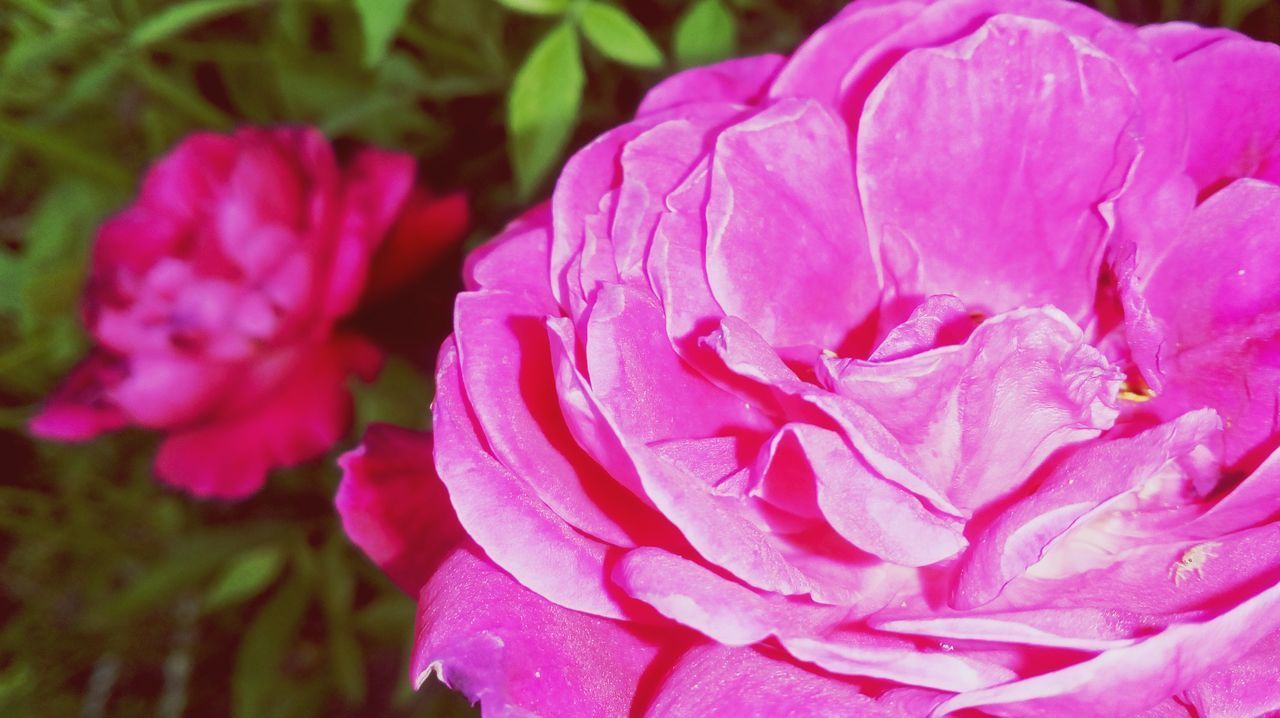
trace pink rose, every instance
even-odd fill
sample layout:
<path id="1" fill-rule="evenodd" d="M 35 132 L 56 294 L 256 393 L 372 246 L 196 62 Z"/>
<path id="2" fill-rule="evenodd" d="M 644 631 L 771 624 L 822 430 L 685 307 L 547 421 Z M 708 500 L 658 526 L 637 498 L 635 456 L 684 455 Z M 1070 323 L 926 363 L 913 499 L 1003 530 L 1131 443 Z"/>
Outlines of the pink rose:
<path id="1" fill-rule="evenodd" d="M 1131 29 L 1079 4 L 1054 0 L 868 0 L 851 5 L 789 57 L 758 56 L 682 73 L 653 89 L 635 120 L 600 137 L 567 163 L 552 199 L 473 254 L 436 375 L 434 466 L 412 481 L 348 467 L 344 492 L 384 497 L 341 506 L 356 540 L 404 585 L 422 586 L 415 679 L 434 672 L 497 716 L 1198 716 L 1242 718 L 1280 710 L 1280 454 L 1280 185 L 1280 48 L 1184 24 Z M 446 559 L 424 525 L 468 536 Z M 423 495 L 439 474 L 458 524 Z M 381 452 L 405 451 L 372 437 L 363 458 Z"/>
<path id="2" fill-rule="evenodd" d="M 32 422 L 34 434 L 62 440 L 80 440 L 133 424 L 166 433 L 155 464 L 161 479 L 204 497 L 235 498 L 257 491 L 269 470 L 321 455 L 347 430 L 351 405 L 346 385 L 349 373 L 372 379 L 381 363 L 381 352 L 367 340 L 336 326 L 361 300 L 376 252 L 390 234 L 387 250 L 430 259 L 430 247 L 447 247 L 458 240 L 466 223 L 466 200 L 461 195 L 436 200 L 414 188 L 415 163 L 410 156 L 369 149 L 358 153 L 346 168 L 339 168 L 330 145 L 319 132 L 307 128 L 241 129 L 233 135 L 197 134 L 186 139 L 147 173 L 138 201 L 103 225 L 96 240 L 83 314 L 96 346 Z"/>

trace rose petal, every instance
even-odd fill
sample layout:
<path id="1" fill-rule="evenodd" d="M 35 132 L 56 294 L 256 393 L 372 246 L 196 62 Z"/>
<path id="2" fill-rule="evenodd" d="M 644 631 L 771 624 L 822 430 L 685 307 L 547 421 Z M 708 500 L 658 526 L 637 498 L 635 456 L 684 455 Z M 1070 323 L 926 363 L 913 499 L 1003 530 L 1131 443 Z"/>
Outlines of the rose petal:
<path id="1" fill-rule="evenodd" d="M 434 468 L 431 435 L 375 423 L 369 427 L 360 446 L 338 458 L 344 474 L 334 501 L 345 532 L 360 549 L 407 593 L 415 596 L 446 556 L 465 537 Z"/>
<path id="2" fill-rule="evenodd" d="M 900 453 L 912 471 L 960 507 L 971 511 L 1019 487 L 1051 452 L 1062 446 L 1095 437 L 1112 424 L 1117 414 L 1114 396 L 1120 384 L 1119 373 L 1086 342 L 1079 329 L 1055 309 L 1019 310 L 982 323 L 963 345 L 940 348 L 895 361 L 878 363 L 832 359 L 823 363 L 831 384 L 845 402 L 866 412 L 845 422 L 854 446 L 872 466 L 883 473 L 881 458 Z M 883 430 L 892 437 L 887 447 Z"/>
<path id="3" fill-rule="evenodd" d="M 960 343 L 968 337 L 975 325 L 973 317 L 960 300 L 952 295 L 931 295 L 915 308 L 906 320 L 896 325 L 888 332 L 868 358 L 869 361 L 888 361 L 907 357 L 935 347 Z"/>
<path id="4" fill-rule="evenodd" d="M 1204 27 L 1188 22 L 1167 22 L 1137 27 L 1137 32 L 1143 41 L 1156 48 L 1163 54 L 1173 60 L 1177 60 L 1190 53 L 1224 39 L 1239 38 L 1240 35 L 1226 28 L 1212 27 Z"/>
<path id="5" fill-rule="evenodd" d="M 455 304 L 455 335 L 462 378 L 470 408 L 490 452 L 534 492 L 543 503 L 571 525 L 607 543 L 622 546 L 635 545 L 629 531 L 635 528 L 643 508 L 579 450 L 564 423 L 554 391 L 550 347 L 538 302 L 526 295 L 488 290 L 459 294 Z"/>
<path id="6" fill-rule="evenodd" d="M 119 361 L 103 353 L 92 353 L 73 369 L 30 422 L 29 429 L 35 436 L 64 441 L 85 441 L 105 432 L 117 430 L 127 425 L 129 418 L 120 408 L 109 401 L 109 387 L 120 380 L 123 370 Z"/>
<path id="7" fill-rule="evenodd" d="M 951 293 L 989 314 L 1049 302 L 1079 321 L 1090 316 L 1108 227 L 1105 219 L 1139 151 L 1132 135 L 1136 109 L 1132 86 L 1117 64 L 1084 41 L 1044 22 L 998 15 L 969 36 L 947 46 L 907 52 L 869 96 L 858 129 L 858 180 L 870 239 L 874 247 L 908 244 L 921 259 L 920 276 L 906 285 L 921 294 Z"/>
<path id="8" fill-rule="evenodd" d="M 693 649 L 682 658 L 667 677 L 654 703 L 644 715 L 648 718 L 702 718 L 713 715 L 734 716 L 740 718 L 843 718 L 853 715 L 869 718 L 907 718 L 902 714 L 882 706 L 861 693 L 854 684 L 804 669 L 783 659 L 770 657 L 758 650 L 711 645 Z"/>
<path id="9" fill-rule="evenodd" d="M 947 691 L 973 690 L 996 685 L 1013 679 L 1016 675 L 1007 668 L 973 659 L 960 653 L 953 653 L 945 644 L 930 651 L 903 637 L 856 630 L 839 630 L 820 637 L 784 637 L 779 640 L 789 653 L 799 659 L 839 674 L 887 680 Z"/>
<path id="10" fill-rule="evenodd" d="M 1185 701 L 1195 709 L 1197 718 L 1232 718 L 1236 716 L 1264 716 L 1280 711 L 1280 682 L 1275 680 L 1276 665 L 1280 658 L 1280 631 L 1262 639 L 1243 657 L 1218 669 L 1191 686 L 1185 693 Z"/>
<path id="11" fill-rule="evenodd" d="M 409 155 L 366 148 L 358 154 L 344 171 L 340 201 L 341 219 L 335 244 L 328 257 L 325 316 L 342 317 L 356 307 L 366 283 L 374 250 L 388 237 L 390 229 L 403 209 L 413 187 L 416 161 Z"/>
<path id="12" fill-rule="evenodd" d="M 464 265 L 464 279 L 468 290 L 493 289 L 526 294 L 532 297 L 549 313 L 554 311 L 555 304 L 548 287 L 544 271 L 549 267 L 550 215 L 548 206 L 544 204 L 530 210 L 507 226 L 498 236 L 482 245 L 468 255 Z"/>
<path id="13" fill-rule="evenodd" d="M 715 296 L 728 314 L 742 317 L 775 346 L 839 347 L 879 302 L 878 281 L 862 229 L 849 157 L 846 128 L 817 102 L 785 99 L 720 134 L 712 163 L 708 204 L 707 273 Z"/>
<path id="14" fill-rule="evenodd" d="M 465 399 L 456 347 L 451 339 L 442 347 L 437 370 L 437 395 L 433 409 L 433 424 L 436 435 L 436 465 L 459 520 L 470 537 L 484 550 L 488 557 L 532 591 L 561 606 L 601 616 L 620 618 L 626 614 L 607 584 L 604 566 L 610 547 L 575 530 L 537 498 L 532 489 L 492 456 L 486 448 Z"/>
<path id="15" fill-rule="evenodd" d="M 887 561 L 908 566 L 925 566 L 953 556 L 967 545 L 962 533 L 962 523 L 932 514 L 911 494 L 873 475 L 866 465 L 835 432 L 804 424 L 787 424 L 772 439 L 769 463 L 764 472 L 763 494 L 766 498 L 796 486 L 805 487 L 810 494 L 807 498 L 837 532 L 859 548 Z"/>
<path id="16" fill-rule="evenodd" d="M 1037 611 L 1024 611 L 976 615 L 950 614 L 931 618 L 905 619 L 876 618 L 871 623 L 877 630 L 959 641 L 978 641 L 1090 651 L 1098 651 L 1134 644 L 1134 639 L 1125 636 L 1135 630 L 1133 623 L 1117 619 L 1117 611 L 1111 610 L 1056 608 Z"/>
<path id="17" fill-rule="evenodd" d="M 746 646 L 773 636 L 792 635 L 810 635 L 840 620 L 849 610 L 844 608 L 816 605 L 799 601 L 788 601 L 777 596 L 761 595 L 742 585 L 732 582 L 693 562 L 657 548 L 639 548 L 626 552 L 613 570 L 613 579 L 630 595 L 649 604 L 669 618 L 698 631 L 724 645 Z"/>
<path id="18" fill-rule="evenodd" d="M 675 438 L 702 438 L 760 426 L 760 417 L 736 397 L 716 387 L 686 364 L 675 354 L 666 335 L 662 309 L 648 293 L 616 285 L 604 285 L 591 303 L 586 320 L 585 366 L 595 396 L 608 409 L 620 432 L 628 441 L 646 443 Z M 676 404 L 683 408 L 679 411 L 671 411 Z"/>
<path id="19" fill-rule="evenodd" d="M 337 336 L 326 345 L 313 349 L 266 397 L 236 413 L 209 423 L 202 423 L 169 434 L 160 447 L 154 466 L 161 479 L 201 497 L 234 499 L 244 497 L 260 488 L 270 468 L 293 465 L 324 454 L 348 428 L 352 403 L 346 385 L 349 372 L 366 370 L 381 360 L 376 348 L 352 336 Z"/>
<path id="20" fill-rule="evenodd" d="M 1280 184 L 1280 116 L 1275 99 L 1280 93 L 1280 46 L 1240 38 L 1215 42 L 1187 54 L 1175 64 L 1187 97 L 1189 148 L 1187 170 L 1202 195 L 1219 189 L 1237 178 L 1252 177 Z"/>
<path id="21" fill-rule="evenodd" d="M 1112 532 L 1113 512 L 1134 511 L 1138 497 L 1155 490 L 1159 482 L 1177 481 L 1203 488 L 1219 474 L 1221 420 L 1210 411 L 1199 411 L 1133 437 L 1084 445 L 1048 467 L 1033 493 L 1002 511 L 979 533 L 959 569 L 951 603 L 958 608 L 972 608 L 992 600 L 1008 582 L 1039 563 L 1039 571 L 1076 572 L 1095 559 L 1110 563 L 1117 550 Z M 1124 531 L 1116 531 L 1127 541 L 1134 540 Z"/>
<path id="22" fill-rule="evenodd" d="M 697 67 L 677 73 L 661 81 L 647 92 L 636 112 L 637 118 L 689 104 L 708 102 L 727 102 L 751 104 L 761 95 L 786 59 L 776 53 L 727 60 L 703 67 Z"/>
<path id="23" fill-rule="evenodd" d="M 373 257 L 363 302 L 374 301 L 397 291 L 438 263 L 460 251 L 462 241 L 471 221 L 468 196 L 460 192 L 441 197 L 434 196 L 420 187 L 414 187 L 386 240 Z"/>
<path id="24" fill-rule="evenodd" d="M 1265 637 L 1280 628 L 1280 585 L 1275 585 L 1208 621 L 1177 624 L 1135 645 L 1105 651 L 1098 656 L 1060 670 L 987 689 L 961 694 L 941 705 L 932 715 L 945 716 L 966 708 L 995 708 L 1001 715 L 1020 716 L 1065 715 L 1131 715 L 1189 687 L 1216 668 L 1241 658 Z"/>
<path id="25" fill-rule="evenodd" d="M 693 547 L 710 562 L 728 569 L 735 576 L 756 587 L 786 595 L 800 594 L 810 589 L 809 582 L 772 546 L 764 532 L 752 524 L 749 513 L 740 501 L 715 494 L 705 482 L 691 475 L 679 465 L 663 460 L 657 451 L 636 442 L 636 435 L 619 430 L 620 420 L 599 400 L 574 363 L 573 331 L 566 320 L 549 320 L 548 325 L 551 332 L 558 395 L 568 424 L 578 442 L 617 479 L 648 500 L 677 527 Z"/>
<path id="26" fill-rule="evenodd" d="M 1213 407 L 1223 418 L 1226 429 L 1226 463 L 1233 466 L 1254 452 L 1271 452 L 1271 438 L 1280 426 L 1276 408 L 1280 398 L 1280 245 L 1273 239 L 1280 228 L 1280 187 L 1248 178 L 1231 184 L 1198 206 L 1179 238 L 1162 253 L 1137 256 L 1139 270 L 1127 292 L 1138 295 L 1140 305 L 1129 304 L 1126 317 L 1134 359 L 1158 397 L 1143 408 L 1167 419 L 1196 408 Z"/>
<path id="27" fill-rule="evenodd" d="M 793 97 L 811 97 L 833 107 L 839 107 L 841 83 L 849 67 L 867 49 L 901 27 L 924 7 L 923 3 L 905 1 L 888 3 L 869 8 L 870 3 L 861 0 L 846 6 L 845 11 L 816 31 L 794 51 L 769 89 L 770 98 Z"/>
<path id="28" fill-rule="evenodd" d="M 447 684 L 480 703 L 485 716 L 582 716 L 586 718 L 611 718 L 627 715 L 648 667 L 658 653 L 658 645 L 617 622 L 560 607 L 535 594 L 484 559 L 475 547 L 464 547 L 453 553 L 423 590 L 412 667 L 415 684 L 421 685 L 433 671 Z"/>

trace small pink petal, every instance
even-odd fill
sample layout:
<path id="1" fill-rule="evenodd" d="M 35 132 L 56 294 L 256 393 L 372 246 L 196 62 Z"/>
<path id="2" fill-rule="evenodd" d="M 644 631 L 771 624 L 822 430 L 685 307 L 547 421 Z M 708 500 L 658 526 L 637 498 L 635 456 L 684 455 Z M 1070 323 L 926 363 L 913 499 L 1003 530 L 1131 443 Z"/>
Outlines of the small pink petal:
<path id="1" fill-rule="evenodd" d="M 433 461 L 431 436 L 387 425 L 373 425 L 367 430 L 361 445 L 338 459 L 344 475 L 334 500 L 345 532 L 357 546 L 407 593 L 415 596 L 447 555 L 465 536 L 455 517 L 447 495 L 436 473 Z"/>

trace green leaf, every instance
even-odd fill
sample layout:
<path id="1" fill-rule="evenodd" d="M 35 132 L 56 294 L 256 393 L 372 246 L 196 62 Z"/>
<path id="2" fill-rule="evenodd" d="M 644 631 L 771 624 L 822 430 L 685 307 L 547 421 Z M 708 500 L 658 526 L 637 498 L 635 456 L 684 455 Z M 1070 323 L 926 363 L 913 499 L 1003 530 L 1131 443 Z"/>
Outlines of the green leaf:
<path id="1" fill-rule="evenodd" d="M 0 115 L 0 140 L 6 140 L 54 164 L 58 164 L 73 172 L 115 188 L 127 188 L 133 185 L 133 174 L 116 162 L 114 157 L 79 145 L 69 138 L 54 131 L 37 126 L 33 123 L 23 123 L 11 122 Z"/>
<path id="2" fill-rule="evenodd" d="M 321 599 L 326 618 L 329 656 L 334 679 L 341 695 L 351 706 L 363 703 L 366 688 L 363 661 L 359 644 L 354 635 L 352 608 L 355 586 L 355 577 L 345 559 L 345 542 L 337 534 L 322 550 L 321 557 L 323 576 Z"/>
<path id="3" fill-rule="evenodd" d="M 569 7 L 569 0 L 496 0 L 502 5 L 511 10 L 527 14 L 542 15 L 555 15 L 563 13 Z"/>
<path id="4" fill-rule="evenodd" d="M 192 0 L 192 1 L 170 6 L 153 15 L 134 28 L 129 38 L 130 44 L 136 47 L 144 47 L 169 38 L 207 21 L 249 7 L 260 4 L 263 0 Z"/>
<path id="5" fill-rule="evenodd" d="M 697 0 L 678 20 L 674 31 L 673 48 L 676 59 L 681 68 L 707 64 L 731 57 L 735 52 L 737 37 L 735 18 L 720 0 Z"/>
<path id="6" fill-rule="evenodd" d="M 252 598 L 268 587 L 279 575 L 284 565 L 284 553 L 279 545 L 265 545 L 247 552 L 235 558 L 215 581 L 205 597 L 204 606 L 205 611 L 215 611 Z"/>
<path id="7" fill-rule="evenodd" d="M 382 60 L 398 30 L 404 21 L 408 10 L 413 0 L 355 0 L 355 6 L 362 25 L 364 42 L 364 51 L 363 62 L 366 67 L 372 67 Z"/>
<path id="8" fill-rule="evenodd" d="M 611 59 L 636 67 L 651 68 L 660 66 L 663 61 L 663 54 L 641 26 L 622 9 L 597 0 L 591 0 L 581 14 L 582 27 L 586 37 L 596 49 Z"/>
<path id="9" fill-rule="evenodd" d="M 562 23 L 547 33 L 531 51 L 517 72 L 509 95 L 507 113 L 508 143 L 516 181 L 517 193 L 522 200 L 527 200 L 559 161 L 574 128 L 582 100 L 584 74 L 575 27 L 568 23 Z"/>
<path id="10" fill-rule="evenodd" d="M 416 429 L 424 429 L 429 418 L 430 388 L 425 374 L 401 356 L 391 355 L 387 360 L 376 382 L 369 385 L 357 385 L 354 390 L 358 423 L 362 430 L 370 424 L 378 422 Z"/>
<path id="11" fill-rule="evenodd" d="M 161 604 L 168 602 L 176 595 L 211 575 L 227 561 L 264 537 L 279 530 L 276 526 L 260 525 L 255 527 L 241 526 L 232 531 L 199 534 L 173 545 L 169 554 L 163 561 L 149 567 L 146 573 L 89 616 L 89 623 L 95 627 L 104 627 L 133 618 Z"/>
<path id="12" fill-rule="evenodd" d="M 291 648 L 311 598 L 311 586 L 300 574 L 294 573 L 255 616 L 238 648 L 232 676 L 232 694 L 233 716 L 237 718 L 257 718 L 274 713 L 271 709 L 276 699 L 279 686 L 283 681 L 281 665 Z"/>
<path id="13" fill-rule="evenodd" d="M 105 97 L 126 64 L 125 54 L 112 52 L 96 60 L 81 70 L 69 83 L 66 89 L 50 108 L 51 115 L 58 118 L 65 117 L 78 110 L 88 103 Z"/>
<path id="14" fill-rule="evenodd" d="M 362 634 L 386 643 L 394 643 L 411 634 L 416 616 L 416 604 L 404 594 L 397 591 L 387 593 L 374 600 L 360 610 L 355 619 L 355 625 Z"/>
<path id="15" fill-rule="evenodd" d="M 1234 28 L 1239 26 L 1252 12 L 1266 4 L 1269 0 L 1223 0 L 1221 8 L 1221 25 Z"/>

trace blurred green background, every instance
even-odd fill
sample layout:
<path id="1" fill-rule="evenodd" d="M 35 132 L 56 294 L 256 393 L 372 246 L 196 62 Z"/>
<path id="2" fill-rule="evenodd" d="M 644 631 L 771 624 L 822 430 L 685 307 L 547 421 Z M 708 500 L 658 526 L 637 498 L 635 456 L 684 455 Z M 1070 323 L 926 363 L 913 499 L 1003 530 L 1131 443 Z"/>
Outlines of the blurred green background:
<path id="1" fill-rule="evenodd" d="M 431 389 L 422 372 L 446 329 L 457 264 L 437 268 L 404 296 L 364 309 L 355 320 L 395 353 L 378 383 L 357 386 L 357 427 L 330 457 L 273 476 L 260 495 L 240 503 L 197 503 L 152 482 L 153 436 L 130 430 L 79 446 L 35 442 L 22 429 L 34 407 L 87 347 L 76 310 L 86 254 L 96 224 L 129 201 L 144 167 L 190 131 L 255 123 L 313 123 L 344 147 L 369 142 L 415 154 L 427 183 L 440 190 L 467 189 L 473 198 L 477 225 L 468 243 L 481 241 L 543 194 L 566 151 L 628 118 L 646 88 L 676 69 L 736 55 L 790 49 L 843 5 L 836 0 L 654 0 L 620 3 L 596 0 L 0 0 L 0 634 L 0 716 L 156 717 L 473 716 L 466 702 L 434 684 L 415 694 L 406 681 L 414 605 L 345 542 L 330 501 L 339 478 L 333 460 L 371 420 L 424 427 Z M 1280 3 L 1268 1 L 1097 0 L 1102 10 L 1135 23 L 1174 18 L 1235 26 L 1259 38 L 1280 41 Z"/>

